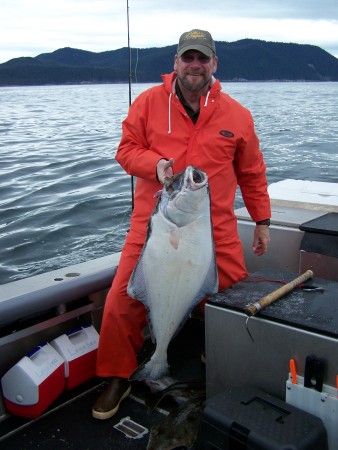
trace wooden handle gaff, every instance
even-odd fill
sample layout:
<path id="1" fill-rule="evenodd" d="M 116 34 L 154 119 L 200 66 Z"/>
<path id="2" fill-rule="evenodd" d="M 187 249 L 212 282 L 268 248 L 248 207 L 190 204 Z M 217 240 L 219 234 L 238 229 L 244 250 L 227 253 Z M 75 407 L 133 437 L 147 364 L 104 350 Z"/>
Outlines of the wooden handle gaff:
<path id="1" fill-rule="evenodd" d="M 245 311 L 246 311 L 247 315 L 251 316 L 257 314 L 261 310 L 265 308 L 291 291 L 300 284 L 313 277 L 313 273 L 311 270 L 307 270 L 307 271 L 295 279 L 269 294 L 263 297 L 255 303 L 251 304 L 247 307 Z"/>

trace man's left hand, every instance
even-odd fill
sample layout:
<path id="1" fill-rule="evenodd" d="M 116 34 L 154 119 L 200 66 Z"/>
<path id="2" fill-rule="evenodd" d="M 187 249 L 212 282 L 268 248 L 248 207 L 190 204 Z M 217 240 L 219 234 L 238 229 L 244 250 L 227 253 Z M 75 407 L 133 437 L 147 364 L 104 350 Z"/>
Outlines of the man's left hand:
<path id="1" fill-rule="evenodd" d="M 254 235 L 254 239 L 252 247 L 254 253 L 258 256 L 260 256 L 264 254 L 267 250 L 269 242 L 270 242 L 269 229 L 268 225 L 257 225 L 255 226 Z"/>

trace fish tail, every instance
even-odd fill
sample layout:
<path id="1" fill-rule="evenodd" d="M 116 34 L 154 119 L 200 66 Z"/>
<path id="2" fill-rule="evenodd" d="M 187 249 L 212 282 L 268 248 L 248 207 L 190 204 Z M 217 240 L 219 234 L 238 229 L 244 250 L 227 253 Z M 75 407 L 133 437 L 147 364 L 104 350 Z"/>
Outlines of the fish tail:
<path id="1" fill-rule="evenodd" d="M 133 372 L 129 378 L 130 381 L 135 381 L 156 380 L 170 375 L 170 369 L 168 364 L 166 360 L 164 361 L 154 363 L 150 360 L 146 363 L 142 364 Z"/>

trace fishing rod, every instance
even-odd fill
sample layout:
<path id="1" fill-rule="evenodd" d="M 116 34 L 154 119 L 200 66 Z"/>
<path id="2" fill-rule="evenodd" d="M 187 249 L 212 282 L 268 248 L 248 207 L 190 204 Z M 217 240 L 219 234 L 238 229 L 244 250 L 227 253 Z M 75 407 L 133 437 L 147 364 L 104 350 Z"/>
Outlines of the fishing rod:
<path id="1" fill-rule="evenodd" d="M 131 55 L 130 36 L 129 15 L 129 1 L 127 0 L 127 35 L 128 41 L 129 61 L 129 74 L 128 78 L 129 90 L 129 108 L 131 105 L 131 83 L 132 79 L 131 70 Z M 134 208 L 134 178 L 132 174 L 131 176 L 131 195 L 132 211 Z"/>

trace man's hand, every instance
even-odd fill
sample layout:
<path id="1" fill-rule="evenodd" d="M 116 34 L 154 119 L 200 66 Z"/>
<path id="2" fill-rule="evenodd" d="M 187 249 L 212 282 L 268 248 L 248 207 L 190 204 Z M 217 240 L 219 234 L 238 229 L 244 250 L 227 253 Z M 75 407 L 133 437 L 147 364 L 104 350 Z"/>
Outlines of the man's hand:
<path id="1" fill-rule="evenodd" d="M 172 167 L 174 163 L 174 159 L 170 157 L 170 160 L 162 159 L 157 163 L 156 171 L 158 180 L 162 184 L 164 184 L 167 178 L 172 178 L 173 174 L 173 172 Z"/>
<path id="2" fill-rule="evenodd" d="M 269 227 L 266 225 L 256 225 L 254 232 L 254 239 L 252 247 L 253 251 L 257 256 L 261 256 L 262 255 L 267 251 L 268 245 L 270 241 L 269 231 Z"/>

